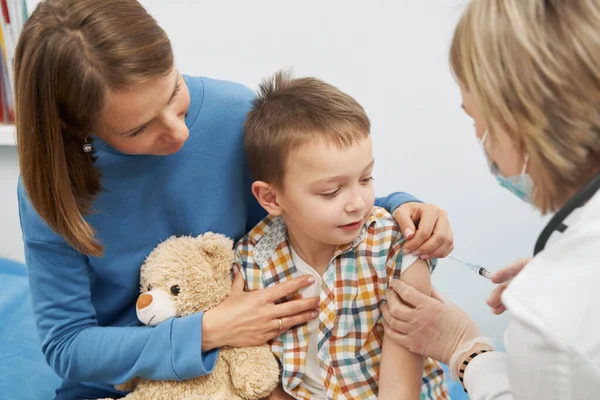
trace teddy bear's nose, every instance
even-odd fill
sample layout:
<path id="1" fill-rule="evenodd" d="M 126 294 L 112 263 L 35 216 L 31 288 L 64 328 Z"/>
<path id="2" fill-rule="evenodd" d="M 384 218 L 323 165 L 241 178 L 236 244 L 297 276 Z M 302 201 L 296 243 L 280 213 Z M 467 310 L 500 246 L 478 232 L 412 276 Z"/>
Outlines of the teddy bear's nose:
<path id="1" fill-rule="evenodd" d="M 146 293 L 139 296 L 137 301 L 136 306 L 138 310 L 142 310 L 143 309 L 151 304 L 153 300 L 152 295 Z"/>

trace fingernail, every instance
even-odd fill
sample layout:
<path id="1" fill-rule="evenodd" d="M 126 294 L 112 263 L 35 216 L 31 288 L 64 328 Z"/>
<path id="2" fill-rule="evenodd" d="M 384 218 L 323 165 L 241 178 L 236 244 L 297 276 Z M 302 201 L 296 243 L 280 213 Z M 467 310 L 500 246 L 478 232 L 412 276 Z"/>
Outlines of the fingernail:
<path id="1" fill-rule="evenodd" d="M 307 280 L 309 283 L 313 283 L 315 280 L 315 279 L 312 275 L 308 277 Z"/>
<path id="2" fill-rule="evenodd" d="M 411 251 L 407 249 L 403 249 L 403 254 L 407 254 L 411 253 Z"/>
<path id="3" fill-rule="evenodd" d="M 404 236 L 408 238 L 410 238 L 413 234 L 414 233 L 412 229 L 408 228 L 404 231 Z"/>
<path id="4" fill-rule="evenodd" d="M 419 256 L 421 254 L 420 251 L 417 250 L 417 251 L 412 252 L 412 255 L 417 256 Z"/>
<path id="5" fill-rule="evenodd" d="M 419 257 L 424 260 L 425 260 L 430 258 L 431 257 L 427 254 L 424 254 Z"/>
<path id="6" fill-rule="evenodd" d="M 312 318 L 316 318 L 318 316 L 318 312 L 316 311 L 314 311 L 310 313 L 310 317 Z"/>

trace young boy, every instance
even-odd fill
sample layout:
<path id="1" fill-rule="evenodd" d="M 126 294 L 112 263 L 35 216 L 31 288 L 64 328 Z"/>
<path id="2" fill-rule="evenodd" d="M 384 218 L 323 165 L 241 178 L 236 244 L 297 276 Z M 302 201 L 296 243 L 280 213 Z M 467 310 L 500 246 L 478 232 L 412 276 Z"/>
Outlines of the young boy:
<path id="1" fill-rule="evenodd" d="M 373 160 L 369 120 L 362 107 L 351 97 L 332 86 L 314 78 L 294 79 L 282 72 L 263 82 L 245 124 L 244 145 L 254 179 L 253 194 L 269 214 L 236 245 L 236 261 L 245 277 L 248 290 L 258 290 L 303 274 L 314 275 L 315 283 L 304 291 L 290 296 L 320 297 L 319 317 L 307 324 L 296 326 L 274 339 L 270 346 L 282 365 L 282 389 L 296 399 L 448 399 L 443 372 L 438 363 L 414 354 L 385 338 L 380 304 L 385 298 L 389 279 L 403 279 L 425 293 L 430 293 L 430 271 L 427 263 L 412 256 L 402 256 L 403 236 L 391 215 L 381 208 L 374 207 Z"/>

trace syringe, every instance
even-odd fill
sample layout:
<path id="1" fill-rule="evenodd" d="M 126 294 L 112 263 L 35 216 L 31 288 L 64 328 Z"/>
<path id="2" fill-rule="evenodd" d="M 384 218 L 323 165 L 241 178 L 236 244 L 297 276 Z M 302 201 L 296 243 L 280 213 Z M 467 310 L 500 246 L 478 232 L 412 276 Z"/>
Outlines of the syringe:
<path id="1" fill-rule="evenodd" d="M 488 279 L 491 279 L 491 274 L 485 267 L 478 265 L 470 263 L 463 262 L 451 256 L 447 256 L 457 262 L 466 266 L 471 270 L 479 275 L 484 277 Z"/>

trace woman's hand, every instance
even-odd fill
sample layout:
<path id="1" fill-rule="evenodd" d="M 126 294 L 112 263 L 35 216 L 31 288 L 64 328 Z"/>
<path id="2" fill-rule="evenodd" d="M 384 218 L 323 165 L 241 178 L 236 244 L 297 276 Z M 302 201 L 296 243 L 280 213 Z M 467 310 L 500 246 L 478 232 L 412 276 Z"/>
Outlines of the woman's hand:
<path id="1" fill-rule="evenodd" d="M 405 253 L 412 253 L 419 256 L 423 259 L 446 257 L 453 249 L 453 235 L 446 212 L 435 205 L 415 202 L 409 202 L 401 205 L 394 211 L 393 216 L 396 221 L 399 225 L 404 236 L 408 239 L 403 246 Z"/>
<path id="2" fill-rule="evenodd" d="M 281 385 L 279 385 L 267 398 L 262 400 L 294 400 L 294 397 L 293 397 L 288 394 L 282 389 Z"/>
<path id="3" fill-rule="evenodd" d="M 492 282 L 498 285 L 493 291 L 487 301 L 487 303 L 493 313 L 500 316 L 506 309 L 501 300 L 502 294 L 512 279 L 521 272 L 521 271 L 532 258 L 523 258 L 518 260 L 517 260 L 503 269 L 494 273 L 491 277 Z"/>
<path id="4" fill-rule="evenodd" d="M 267 289 L 251 292 L 244 292 L 244 279 L 238 269 L 234 267 L 234 275 L 231 292 L 219 305 L 205 312 L 203 319 L 202 350 L 206 351 L 223 346 L 242 347 L 261 345 L 292 327 L 317 317 L 318 297 L 306 298 L 275 304 L 276 301 L 312 284 L 315 279 L 311 276 L 299 277 Z"/>
<path id="5" fill-rule="evenodd" d="M 444 302 L 435 290 L 432 297 L 427 296 L 401 280 L 395 279 L 391 281 L 387 294 L 387 302 L 382 305 L 384 319 L 385 335 L 389 335 L 392 340 L 414 353 L 429 357 L 447 364 L 458 346 L 462 343 L 478 336 L 478 328 L 468 315 L 461 309 L 455 305 Z"/>

